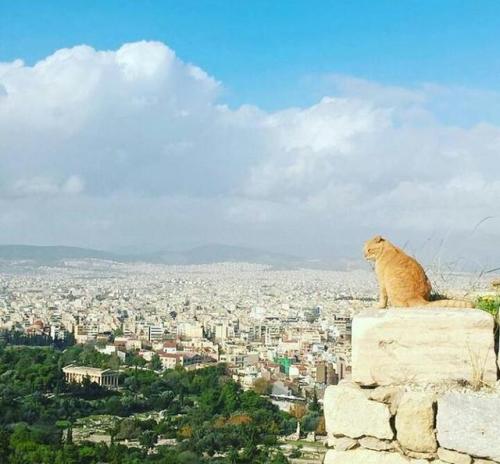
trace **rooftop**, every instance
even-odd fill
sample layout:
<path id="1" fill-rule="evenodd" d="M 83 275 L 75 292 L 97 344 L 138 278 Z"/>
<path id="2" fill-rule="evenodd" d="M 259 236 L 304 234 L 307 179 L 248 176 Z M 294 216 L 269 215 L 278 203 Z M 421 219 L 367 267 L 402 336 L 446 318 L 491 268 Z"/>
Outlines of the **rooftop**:
<path id="1" fill-rule="evenodd" d="M 71 364 L 67 366 L 66 366 L 62 369 L 64 373 L 70 373 L 88 375 L 101 375 L 108 372 L 113 372 L 109 369 L 103 369 L 91 367 L 83 366 L 76 366 Z"/>

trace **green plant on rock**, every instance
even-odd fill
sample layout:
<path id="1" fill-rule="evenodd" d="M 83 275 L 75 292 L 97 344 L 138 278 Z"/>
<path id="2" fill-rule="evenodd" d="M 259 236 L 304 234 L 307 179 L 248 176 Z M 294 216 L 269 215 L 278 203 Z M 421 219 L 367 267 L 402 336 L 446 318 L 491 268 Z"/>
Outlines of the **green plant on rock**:
<path id="1" fill-rule="evenodd" d="M 487 296 L 482 296 L 477 299 L 476 303 L 476 307 L 480 309 L 489 313 L 496 318 L 500 311 L 500 295 L 485 295 Z"/>

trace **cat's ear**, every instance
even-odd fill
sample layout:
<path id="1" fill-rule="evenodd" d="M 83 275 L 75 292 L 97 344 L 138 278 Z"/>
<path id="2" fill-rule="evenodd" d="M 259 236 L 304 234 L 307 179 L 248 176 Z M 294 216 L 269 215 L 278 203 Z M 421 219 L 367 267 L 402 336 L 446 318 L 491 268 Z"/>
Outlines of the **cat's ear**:
<path id="1" fill-rule="evenodd" d="M 379 243 L 383 241 L 384 241 L 383 237 L 380 236 L 380 235 L 376 235 L 378 236 L 375 236 L 373 240 L 375 243 Z"/>

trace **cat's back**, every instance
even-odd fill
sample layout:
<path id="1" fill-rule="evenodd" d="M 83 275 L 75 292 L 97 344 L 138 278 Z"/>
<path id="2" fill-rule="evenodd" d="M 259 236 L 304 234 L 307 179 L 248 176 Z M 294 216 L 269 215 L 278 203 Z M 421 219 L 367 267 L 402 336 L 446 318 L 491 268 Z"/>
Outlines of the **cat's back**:
<path id="1" fill-rule="evenodd" d="M 395 246 L 387 240 L 384 246 L 383 252 L 376 261 L 377 268 L 385 273 L 400 272 L 405 272 L 420 267 L 419 263 L 414 259 L 406 254 L 403 250 Z"/>
<path id="2" fill-rule="evenodd" d="M 417 260 L 407 254 L 402 250 L 387 242 L 387 248 L 377 262 L 377 272 L 381 274 L 388 292 L 392 298 L 398 300 L 412 298 L 416 296 L 424 298 L 428 298 L 431 288 L 429 281 L 424 270 Z"/>

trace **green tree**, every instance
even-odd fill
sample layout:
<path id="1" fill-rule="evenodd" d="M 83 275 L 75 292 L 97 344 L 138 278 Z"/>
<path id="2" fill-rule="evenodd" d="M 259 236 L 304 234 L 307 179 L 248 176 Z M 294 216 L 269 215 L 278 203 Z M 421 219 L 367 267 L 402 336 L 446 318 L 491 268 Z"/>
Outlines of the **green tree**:
<path id="1" fill-rule="evenodd" d="M 222 388 L 220 399 L 222 404 L 224 413 L 228 415 L 237 410 L 239 406 L 240 388 L 234 381 L 230 380 L 231 381 L 226 382 Z"/>
<path id="2" fill-rule="evenodd" d="M 116 353 L 114 353 L 110 355 L 110 356 L 107 363 L 107 367 L 113 370 L 118 370 L 121 364 L 121 360 L 120 359 Z"/>
<path id="3" fill-rule="evenodd" d="M 307 432 L 314 431 L 316 430 L 319 424 L 320 418 L 321 417 L 319 413 L 315 411 L 311 411 L 304 415 L 301 421 L 301 426 L 302 430 Z"/>
<path id="4" fill-rule="evenodd" d="M 151 360 L 151 367 L 152 369 L 157 371 L 162 370 L 163 366 L 160 357 L 156 354 L 154 354 Z"/>
<path id="5" fill-rule="evenodd" d="M 181 464 L 199 464 L 202 462 L 199 456 L 195 453 L 191 451 L 182 451 L 178 456 L 178 463 Z"/>
<path id="6" fill-rule="evenodd" d="M 270 462 L 270 464 L 289 464 L 290 462 L 285 456 L 282 452 L 279 451 L 273 456 Z"/>
<path id="7" fill-rule="evenodd" d="M 120 337 L 124 335 L 124 332 L 122 327 L 117 327 L 113 332 L 113 337 Z"/>
<path id="8" fill-rule="evenodd" d="M 257 394 L 262 395 L 267 395 L 271 393 L 272 389 L 272 383 L 264 378 L 260 377 L 255 380 L 253 384 L 253 389 Z"/>
<path id="9" fill-rule="evenodd" d="M 314 388 L 312 396 L 311 401 L 309 404 L 309 411 L 320 412 L 321 412 L 321 407 L 319 403 L 317 393 L 316 388 Z"/>
<path id="10" fill-rule="evenodd" d="M 8 463 L 10 453 L 9 444 L 10 440 L 10 436 L 6 429 L 0 429 L 0 463 Z"/>
<path id="11" fill-rule="evenodd" d="M 147 451 L 153 448 L 155 448 L 154 447 L 158 440 L 158 434 L 152 430 L 145 430 L 139 437 L 139 442 L 143 448 Z"/>

